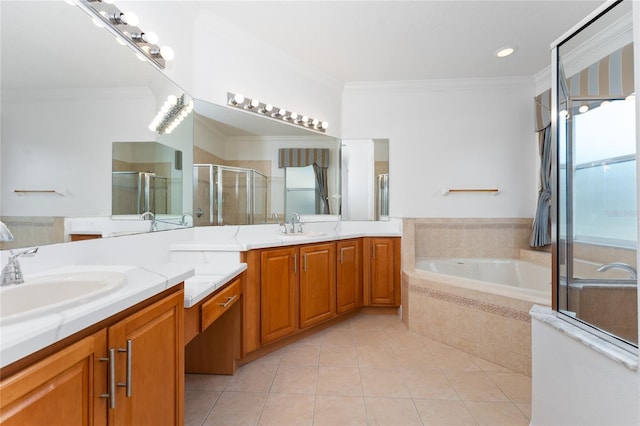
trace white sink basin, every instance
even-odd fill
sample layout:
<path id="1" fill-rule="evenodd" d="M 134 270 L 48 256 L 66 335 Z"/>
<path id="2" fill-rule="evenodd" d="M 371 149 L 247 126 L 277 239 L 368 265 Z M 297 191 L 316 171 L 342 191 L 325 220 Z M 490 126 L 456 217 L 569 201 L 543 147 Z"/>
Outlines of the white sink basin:
<path id="1" fill-rule="evenodd" d="M 122 287 L 126 282 L 126 277 L 123 273 L 108 271 L 84 271 L 47 275 L 28 279 L 22 284 L 8 286 L 0 288 L 0 324 L 12 323 L 56 312 L 91 301 L 108 294 Z"/>
<path id="2" fill-rule="evenodd" d="M 295 233 L 288 233 L 286 234 L 282 233 L 278 234 L 278 236 L 283 238 L 284 239 L 302 239 L 313 238 L 323 236 L 326 234 L 324 232 L 320 232 L 310 231 L 309 232 Z"/>

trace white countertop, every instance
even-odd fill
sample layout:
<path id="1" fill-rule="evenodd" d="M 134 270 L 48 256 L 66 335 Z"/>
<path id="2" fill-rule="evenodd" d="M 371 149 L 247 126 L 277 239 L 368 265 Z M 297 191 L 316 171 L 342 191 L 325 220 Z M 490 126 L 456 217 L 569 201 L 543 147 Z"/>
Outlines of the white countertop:
<path id="1" fill-rule="evenodd" d="M 247 269 L 247 266 L 244 262 L 236 265 L 223 266 L 211 265 L 200 265 L 196 266 L 196 275 L 185 280 L 185 298 L 184 305 L 186 309 L 194 306 L 210 294 L 224 285 Z"/>
<path id="2" fill-rule="evenodd" d="M 39 276 L 63 273 L 87 271 L 111 271 L 124 273 L 127 283 L 115 291 L 97 299 L 56 312 L 38 317 L 0 326 L 0 367 L 3 367 L 69 336 L 151 297 L 186 280 L 194 274 L 194 268 L 186 265 L 172 264 L 154 266 L 102 265 L 80 265 L 57 268 L 40 273 L 26 276 L 26 281 Z"/>
<path id="3" fill-rule="evenodd" d="M 171 244 L 170 251 L 215 251 L 238 252 L 265 248 L 323 242 L 363 237 L 401 237 L 401 222 L 389 221 L 365 222 L 353 222 L 339 221 L 335 222 L 305 223 L 303 234 L 284 234 L 280 232 L 280 227 L 276 224 L 241 226 L 195 228 L 199 233 L 194 240 Z"/>

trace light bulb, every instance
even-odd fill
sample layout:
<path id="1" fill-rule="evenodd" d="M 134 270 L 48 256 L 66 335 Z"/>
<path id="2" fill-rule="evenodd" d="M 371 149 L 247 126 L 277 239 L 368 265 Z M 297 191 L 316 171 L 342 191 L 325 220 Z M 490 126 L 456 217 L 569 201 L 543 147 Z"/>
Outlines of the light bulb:
<path id="1" fill-rule="evenodd" d="M 298 115 L 297 113 L 293 112 L 291 112 L 288 117 L 285 117 L 289 120 L 295 121 L 297 119 Z"/>
<path id="2" fill-rule="evenodd" d="M 252 109 L 257 108 L 260 104 L 259 100 L 253 99 L 246 105 L 247 109 Z"/>
<path id="3" fill-rule="evenodd" d="M 324 130 L 328 129 L 329 125 L 329 123 L 325 121 L 323 121 L 320 126 L 321 129 Z"/>
<path id="4" fill-rule="evenodd" d="M 589 110 L 589 106 L 587 105 L 583 105 L 579 107 L 578 111 L 581 113 L 585 113 Z"/>
<path id="5" fill-rule="evenodd" d="M 122 23 L 130 26 L 137 26 L 139 23 L 139 19 L 137 15 L 131 12 L 120 13 L 120 19 Z"/>
<path id="6" fill-rule="evenodd" d="M 160 56 L 167 61 L 169 61 L 173 60 L 175 56 L 174 52 L 172 48 L 168 46 L 162 46 L 160 49 Z"/>
<path id="7" fill-rule="evenodd" d="M 635 100 L 635 92 L 632 93 L 625 98 L 625 100 L 630 101 Z"/>
<path id="8" fill-rule="evenodd" d="M 178 100 L 177 96 L 173 95 L 169 95 L 167 98 L 167 103 L 168 101 L 169 105 L 176 105 Z"/>
<path id="9" fill-rule="evenodd" d="M 151 123 L 148 127 L 150 131 L 154 131 L 156 130 L 156 126 L 153 124 L 155 123 Z"/>
<path id="10" fill-rule="evenodd" d="M 497 57 L 502 58 L 509 56 L 515 52 L 515 48 L 511 47 L 506 47 L 498 50 L 495 54 Z"/>
<path id="11" fill-rule="evenodd" d="M 142 36 L 143 40 L 147 43 L 153 44 L 157 44 L 159 40 L 159 38 L 157 34 L 153 32 L 146 32 L 142 34 Z"/>
<path id="12" fill-rule="evenodd" d="M 601 107 L 605 107 L 610 105 L 610 101 L 604 100 L 606 101 L 602 101 L 600 105 Z"/>
<path id="13" fill-rule="evenodd" d="M 263 114 L 271 112 L 273 110 L 273 106 L 270 104 L 265 104 L 264 107 L 259 110 L 259 112 Z"/>
<path id="14" fill-rule="evenodd" d="M 274 115 L 277 117 L 284 117 L 286 113 L 286 110 L 284 109 L 279 109 Z"/>
<path id="15" fill-rule="evenodd" d="M 311 122 L 311 126 L 315 128 L 317 128 L 320 123 L 318 119 L 312 119 Z"/>
<path id="16" fill-rule="evenodd" d="M 245 99 L 243 95 L 239 94 L 235 94 L 231 100 L 230 101 L 231 104 L 234 105 L 239 105 L 244 103 Z"/>
<path id="17" fill-rule="evenodd" d="M 563 110 L 559 112 L 559 117 L 563 119 L 567 118 L 568 116 L 568 112 L 567 110 Z"/>
<path id="18" fill-rule="evenodd" d="M 304 126 L 308 125 L 309 121 L 309 117 L 306 116 L 302 116 L 300 120 L 298 121 L 301 122 Z"/>

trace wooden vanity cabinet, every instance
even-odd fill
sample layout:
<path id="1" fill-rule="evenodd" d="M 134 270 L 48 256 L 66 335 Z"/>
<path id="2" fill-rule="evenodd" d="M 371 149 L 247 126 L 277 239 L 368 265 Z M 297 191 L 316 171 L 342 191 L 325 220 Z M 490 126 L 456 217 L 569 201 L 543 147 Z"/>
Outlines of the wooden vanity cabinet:
<path id="1" fill-rule="evenodd" d="M 362 289 L 361 256 L 362 248 L 361 240 L 357 239 L 350 240 L 338 241 L 336 244 L 336 252 L 337 256 L 336 263 L 336 299 L 337 303 L 336 310 L 337 314 L 345 313 L 360 307 L 362 303 Z"/>
<path id="2" fill-rule="evenodd" d="M 182 425 L 184 420 L 183 400 L 184 392 L 184 361 L 183 324 L 182 320 L 184 296 L 182 291 L 160 301 L 124 319 L 107 329 L 109 348 L 116 348 L 116 382 L 125 384 L 116 388 L 116 405 L 108 414 L 109 425 Z M 127 366 L 131 367 L 130 373 Z"/>
<path id="3" fill-rule="evenodd" d="M 107 389 L 107 365 L 98 359 L 107 352 L 107 343 L 106 330 L 102 330 L 75 343 L 10 377 L 1 381 L 0 388 L 0 424 L 8 426 L 41 425 L 107 425 L 107 400 L 99 397 Z"/>
<path id="4" fill-rule="evenodd" d="M 5 425 L 170 425 L 182 425 L 184 421 L 183 301 L 184 294 L 181 289 L 152 304 L 129 312 L 125 315 L 116 315 L 113 320 L 105 320 L 93 334 L 73 340 L 67 346 L 11 375 L 0 382 L 0 424 Z M 115 359 L 113 366 L 115 374 L 115 406 L 111 408 L 109 397 L 111 364 L 107 361 L 112 348 Z"/>
<path id="5" fill-rule="evenodd" d="M 400 305 L 400 281 L 401 277 L 400 238 L 396 237 L 381 237 L 377 238 L 363 238 L 363 272 L 364 284 L 363 288 L 364 294 L 364 306 L 390 306 L 395 307 Z"/>
<path id="6" fill-rule="evenodd" d="M 278 249 L 266 249 L 261 251 L 260 258 L 260 340 L 263 345 L 294 333 L 298 328 L 298 275 L 299 271 L 298 264 L 298 248 L 294 246 Z"/>
<path id="7" fill-rule="evenodd" d="M 301 246 L 299 250 L 300 256 L 299 295 L 299 312 L 301 329 L 312 326 L 330 319 L 336 315 L 336 282 L 335 278 L 336 250 L 336 243 L 326 243 Z"/>

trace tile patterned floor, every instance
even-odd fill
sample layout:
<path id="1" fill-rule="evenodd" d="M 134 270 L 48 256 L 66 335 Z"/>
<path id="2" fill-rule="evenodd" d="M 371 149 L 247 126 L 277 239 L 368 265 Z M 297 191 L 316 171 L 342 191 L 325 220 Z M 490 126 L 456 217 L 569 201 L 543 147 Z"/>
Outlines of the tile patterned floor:
<path id="1" fill-rule="evenodd" d="M 408 331 L 398 317 L 381 315 L 360 315 L 241 367 L 234 376 L 201 375 L 187 374 L 186 379 L 185 404 L 185 425 L 271 425 L 284 426 L 325 425 L 329 426 L 360 425 L 528 425 L 531 407 L 531 379 L 525 376 Z"/>

